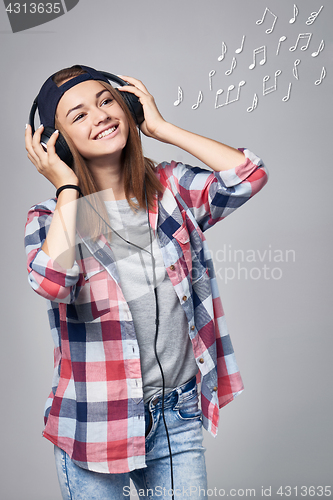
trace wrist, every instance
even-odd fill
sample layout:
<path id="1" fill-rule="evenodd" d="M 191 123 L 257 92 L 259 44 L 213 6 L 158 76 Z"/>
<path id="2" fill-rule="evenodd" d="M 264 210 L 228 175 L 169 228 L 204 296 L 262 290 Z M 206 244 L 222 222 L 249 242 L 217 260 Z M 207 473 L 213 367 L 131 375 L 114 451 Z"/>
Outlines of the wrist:
<path id="1" fill-rule="evenodd" d="M 154 136 L 154 138 L 162 142 L 167 143 L 172 143 L 173 132 L 176 127 L 176 126 L 164 120 L 163 121 L 158 127 L 155 131 Z"/>
<path id="2" fill-rule="evenodd" d="M 57 191 L 60 187 L 61 187 L 65 185 L 73 185 L 78 186 L 79 182 L 77 177 L 74 174 L 74 176 L 67 178 L 62 179 L 54 183 L 54 185 Z"/>
<path id="3" fill-rule="evenodd" d="M 61 193 L 65 191 L 69 190 L 73 192 L 76 192 L 76 195 L 82 196 L 82 192 L 80 188 L 77 184 L 64 184 L 57 189 L 56 194 L 56 198 L 58 198 Z"/>

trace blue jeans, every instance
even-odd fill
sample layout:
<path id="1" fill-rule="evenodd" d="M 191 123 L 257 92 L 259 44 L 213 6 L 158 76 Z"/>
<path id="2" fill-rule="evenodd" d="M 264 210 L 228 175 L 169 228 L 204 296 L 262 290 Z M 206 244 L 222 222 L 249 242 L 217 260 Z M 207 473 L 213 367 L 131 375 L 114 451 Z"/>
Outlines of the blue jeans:
<path id="1" fill-rule="evenodd" d="M 171 499 L 172 495 L 169 452 L 166 434 L 162 416 L 162 396 L 154 396 L 145 406 L 146 434 L 146 468 L 134 470 L 128 473 L 118 474 L 102 474 L 86 470 L 74 464 L 64 451 L 55 446 L 55 457 L 58 476 L 62 495 L 64 500 L 116 500 L 125 498 L 130 499 L 130 478 L 138 491 L 132 491 L 133 497 L 146 498 Z M 164 412 L 170 439 L 173 463 L 174 493 L 175 500 L 182 498 L 190 498 L 194 500 L 207 500 L 207 481 L 202 432 L 201 411 L 198 407 L 198 397 L 195 377 L 192 380 L 167 394 L 164 401 Z"/>

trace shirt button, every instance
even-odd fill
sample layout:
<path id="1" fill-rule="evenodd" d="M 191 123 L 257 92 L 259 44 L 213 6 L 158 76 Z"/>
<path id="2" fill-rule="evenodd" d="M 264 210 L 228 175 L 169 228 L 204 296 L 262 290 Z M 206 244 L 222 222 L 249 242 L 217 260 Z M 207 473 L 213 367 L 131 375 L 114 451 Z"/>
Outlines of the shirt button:
<path id="1" fill-rule="evenodd" d="M 192 332 L 193 331 L 195 330 L 195 326 L 193 324 L 191 327 Z"/>
<path id="2" fill-rule="evenodd" d="M 173 265 L 171 265 L 170 268 L 171 271 L 174 271 L 175 270 L 175 266 Z"/>
<path id="3" fill-rule="evenodd" d="M 185 294 L 182 299 L 184 301 L 188 300 L 187 299 L 187 297 Z"/>
<path id="4" fill-rule="evenodd" d="M 84 280 L 85 279 L 87 278 L 87 274 L 85 273 L 83 273 Z"/>
<path id="5" fill-rule="evenodd" d="M 213 389 L 214 392 L 215 390 L 215 392 L 219 389 L 215 386 Z"/>
<path id="6" fill-rule="evenodd" d="M 199 361 L 201 364 L 204 363 L 204 359 L 203 358 L 199 358 Z"/>

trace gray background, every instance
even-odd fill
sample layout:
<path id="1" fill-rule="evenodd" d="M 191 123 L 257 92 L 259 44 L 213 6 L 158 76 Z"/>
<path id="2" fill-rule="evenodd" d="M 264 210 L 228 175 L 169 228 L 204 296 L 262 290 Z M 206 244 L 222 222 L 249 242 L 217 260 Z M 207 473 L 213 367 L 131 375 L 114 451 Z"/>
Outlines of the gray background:
<path id="1" fill-rule="evenodd" d="M 54 465 L 52 445 L 42 437 L 44 403 L 50 390 L 53 364 L 52 344 L 44 302 L 28 286 L 23 245 L 23 230 L 27 211 L 32 204 L 54 195 L 54 188 L 29 164 L 24 147 L 24 128 L 32 101 L 44 80 L 60 68 L 78 63 L 119 74 L 131 75 L 144 81 L 166 119 L 182 127 L 237 147 L 247 147 L 263 158 L 270 171 L 270 181 L 267 187 L 244 207 L 206 233 L 214 256 L 227 321 L 246 389 L 242 395 L 221 411 L 221 428 L 216 439 L 205 433 L 209 488 L 240 489 L 255 488 L 257 497 L 262 495 L 261 488 L 272 487 L 272 498 L 283 498 L 275 493 L 278 487 L 297 487 L 301 497 L 301 486 L 330 486 L 332 481 L 332 377 L 331 234 L 331 207 L 332 165 L 330 148 L 332 140 L 332 3 L 326 0 L 298 0 L 299 16 L 294 24 L 288 23 L 293 13 L 293 1 L 199 0 L 146 0 L 138 1 L 81 0 L 75 8 L 60 18 L 25 32 L 12 34 L 4 8 L 0 20 L 1 56 L 1 224 L 2 245 L 1 356 L 1 500 L 60 500 Z M 190 155 L 173 147 L 144 138 L 145 154 L 158 161 L 173 159 L 198 164 Z M 215 93 L 220 88 L 225 89 L 218 102 L 225 102 L 228 85 L 246 81 L 237 102 L 215 109 Z M 222 248 L 256 252 L 256 261 L 242 263 L 239 256 L 223 262 Z M 277 68 L 282 70 L 276 91 L 262 96 L 262 80 L 265 75 L 273 76 Z M 250 71 L 253 50 L 265 44 L 267 48 L 267 63 Z M 298 33 L 313 32 L 308 50 L 290 52 Z M 271 15 L 261 27 L 255 23 L 267 6 L 279 17 L 271 35 L 264 32 L 273 24 Z M 243 52 L 237 56 L 237 66 L 232 75 L 225 75 L 245 33 L 246 38 Z M 322 4 L 324 9 L 311 27 L 304 24 L 310 13 L 319 9 Z M 178 85 L 184 90 L 184 100 L 178 107 L 174 106 Z M 298 57 L 301 61 L 298 81 L 292 74 L 293 64 Z M 229 49 L 223 61 L 217 62 L 223 40 Z M 251 113 L 247 112 L 256 91 L 259 98 L 258 107 Z M 318 57 L 311 57 L 323 38 L 327 46 Z M 288 37 L 276 57 L 277 43 L 282 34 Z M 225 278 L 226 268 L 234 269 L 236 277 L 226 282 Z M 315 86 L 324 65 L 328 74 L 320 85 Z M 192 110 L 201 89 L 204 97 L 198 109 Z M 282 102 L 290 81 L 292 86 L 289 102 Z M 213 68 L 216 72 L 209 91 L 208 74 Z M 245 271 L 237 276 L 238 263 L 249 272 L 246 280 Z M 285 262 L 275 262 L 273 258 L 279 252 Z"/>

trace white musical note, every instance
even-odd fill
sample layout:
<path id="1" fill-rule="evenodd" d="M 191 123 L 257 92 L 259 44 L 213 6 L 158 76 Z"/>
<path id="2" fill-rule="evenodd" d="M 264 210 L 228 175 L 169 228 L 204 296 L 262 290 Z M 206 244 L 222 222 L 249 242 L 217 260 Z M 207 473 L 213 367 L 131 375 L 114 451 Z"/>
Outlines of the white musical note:
<path id="1" fill-rule="evenodd" d="M 247 108 L 247 112 L 251 112 L 255 109 L 257 108 L 258 102 L 258 97 L 256 93 L 255 92 L 253 101 L 252 106 L 251 106 Z"/>
<path id="2" fill-rule="evenodd" d="M 232 75 L 232 73 L 235 68 L 237 64 L 236 58 L 234 57 L 233 57 L 231 65 L 231 68 L 225 72 L 225 75 L 229 76 L 231 73 Z"/>
<path id="3" fill-rule="evenodd" d="M 276 54 L 277 56 L 279 53 L 281 43 L 287 39 L 287 37 L 285 36 L 281 36 L 278 43 Z"/>
<path id="4" fill-rule="evenodd" d="M 211 91 L 212 89 L 212 78 L 216 73 L 216 71 L 215 70 L 211 70 L 209 73 L 209 87 Z"/>
<path id="5" fill-rule="evenodd" d="M 226 102 L 222 104 L 218 105 L 217 106 L 218 96 L 222 94 L 223 90 L 221 89 L 218 90 L 216 94 L 215 105 L 215 107 L 216 109 L 224 106 L 234 102 L 238 101 L 240 96 L 240 91 L 241 87 L 245 85 L 246 82 L 244 81 L 240 81 L 238 85 L 238 89 L 236 98 L 232 99 L 234 100 L 229 100 L 230 92 L 235 89 L 235 85 L 231 85 L 228 87 L 227 94 Z"/>
<path id="6" fill-rule="evenodd" d="M 315 82 L 315 85 L 320 85 L 325 77 L 326 77 L 326 70 L 324 66 L 322 69 L 322 70 L 321 74 L 320 79 Z"/>
<path id="7" fill-rule="evenodd" d="M 203 95 L 201 91 L 199 91 L 198 99 L 196 104 L 192 105 L 192 109 L 194 110 L 198 108 L 203 99 Z"/>
<path id="8" fill-rule="evenodd" d="M 242 42 L 241 41 L 241 46 L 237 49 L 236 49 L 235 53 L 238 54 L 242 52 L 244 44 L 245 39 L 245 35 L 243 35 Z"/>
<path id="9" fill-rule="evenodd" d="M 263 15 L 262 19 L 261 19 L 257 21 L 256 22 L 257 25 L 261 25 L 264 21 L 267 13 L 268 11 L 274 18 L 274 20 L 272 25 L 271 28 L 270 28 L 265 31 L 267 35 L 268 34 L 272 33 L 273 30 L 276 22 L 277 21 L 277 17 L 271 10 L 266 7 Z"/>
<path id="10" fill-rule="evenodd" d="M 220 96 L 223 92 L 223 89 L 219 89 L 216 93 L 215 102 L 215 108 L 216 110 L 219 106 L 220 108 L 220 105 L 217 105 L 218 101 L 219 94 Z"/>
<path id="11" fill-rule="evenodd" d="M 324 49 L 325 45 L 324 40 L 322 40 L 317 51 L 312 53 L 312 57 L 317 57 L 322 50 Z"/>
<path id="12" fill-rule="evenodd" d="M 312 25 L 315 20 L 316 20 L 320 13 L 323 8 L 323 6 L 321 6 L 318 12 L 312 12 L 309 17 L 307 21 L 306 20 L 306 25 Z"/>
<path id="13" fill-rule="evenodd" d="M 261 65 L 265 64 L 266 60 L 266 47 L 265 45 L 255 49 L 253 52 L 253 62 L 249 67 L 251 70 L 255 68 L 256 66 L 256 55 L 257 55 L 263 52 L 264 55 L 262 60 L 258 63 Z"/>
<path id="14" fill-rule="evenodd" d="M 299 41 L 299 40 L 304 39 L 308 39 L 307 44 L 301 47 L 302 52 L 303 51 L 307 50 L 309 44 L 312 36 L 312 33 L 303 33 L 299 34 L 295 45 L 291 47 L 290 47 L 289 51 L 295 51 L 297 48 Z"/>
<path id="15" fill-rule="evenodd" d="M 296 5 L 294 3 L 294 10 L 293 17 L 289 20 L 289 24 L 290 22 L 291 24 L 295 22 L 298 15 L 299 11 Z"/>
<path id="16" fill-rule="evenodd" d="M 227 47 L 225 43 L 222 40 L 222 50 L 221 54 L 218 58 L 218 60 L 219 62 L 223 60 L 227 51 Z"/>
<path id="17" fill-rule="evenodd" d="M 298 81 L 299 77 L 297 67 L 301 62 L 300 59 L 296 59 L 294 63 L 293 74 L 294 76 Z"/>
<path id="18" fill-rule="evenodd" d="M 291 91 L 292 84 L 291 82 L 289 83 L 288 94 L 282 98 L 283 103 L 284 102 L 287 102 L 289 100 Z"/>
<path id="19" fill-rule="evenodd" d="M 182 102 L 183 98 L 183 93 L 182 88 L 178 86 L 178 97 L 176 101 L 174 102 L 174 106 L 177 106 Z"/>
<path id="20" fill-rule="evenodd" d="M 265 84 L 270 78 L 270 76 L 268 75 L 263 78 L 263 94 L 264 96 L 268 94 L 277 90 L 277 78 L 282 72 L 281 70 L 277 70 L 275 73 L 275 82 L 273 86 L 267 88 Z"/>

